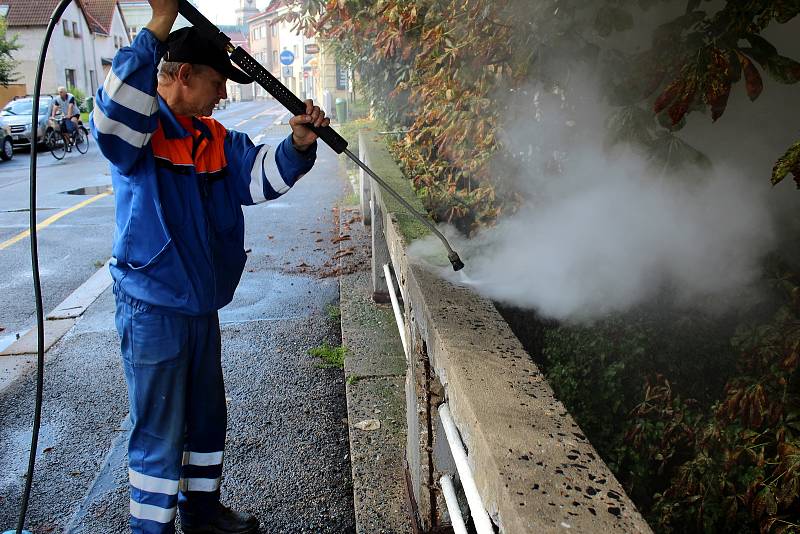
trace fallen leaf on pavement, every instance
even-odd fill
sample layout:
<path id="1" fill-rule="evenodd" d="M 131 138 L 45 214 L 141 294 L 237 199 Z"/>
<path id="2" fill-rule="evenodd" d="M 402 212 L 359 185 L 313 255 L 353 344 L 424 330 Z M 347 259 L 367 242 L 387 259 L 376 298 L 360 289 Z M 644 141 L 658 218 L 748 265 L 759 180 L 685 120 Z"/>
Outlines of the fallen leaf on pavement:
<path id="1" fill-rule="evenodd" d="M 365 431 L 372 431 L 380 429 L 380 421 L 376 419 L 368 419 L 354 424 L 354 427 L 360 430 Z"/>
<path id="2" fill-rule="evenodd" d="M 351 236 L 349 235 L 342 235 L 338 237 L 331 240 L 331 242 L 335 244 L 346 240 L 351 240 Z"/>
<path id="3" fill-rule="evenodd" d="M 341 250 L 334 254 L 333 259 L 340 259 L 346 256 L 353 255 L 355 251 L 351 248 L 352 249 L 347 249 Z"/>

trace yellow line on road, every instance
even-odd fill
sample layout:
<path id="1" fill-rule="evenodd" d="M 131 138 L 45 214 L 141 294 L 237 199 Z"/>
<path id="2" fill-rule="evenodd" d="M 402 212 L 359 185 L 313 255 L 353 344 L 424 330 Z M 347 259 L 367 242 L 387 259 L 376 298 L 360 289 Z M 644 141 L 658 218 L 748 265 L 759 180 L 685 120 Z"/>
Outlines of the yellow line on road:
<path id="1" fill-rule="evenodd" d="M 237 128 L 243 125 L 248 122 L 259 118 L 272 113 L 274 112 L 274 109 L 270 108 L 257 114 L 250 118 L 243 120 L 238 123 L 234 125 L 234 128 Z"/>
<path id="2" fill-rule="evenodd" d="M 40 223 L 36 227 L 37 231 L 45 228 L 63 217 L 80 209 L 100 199 L 110 195 L 114 192 L 110 189 L 83 201 L 71 207 L 61 211 L 51 216 Z M 16 243 L 30 236 L 30 230 L 26 230 L 22 232 L 4 242 L 0 243 L 0 250 L 7 248 Z"/>

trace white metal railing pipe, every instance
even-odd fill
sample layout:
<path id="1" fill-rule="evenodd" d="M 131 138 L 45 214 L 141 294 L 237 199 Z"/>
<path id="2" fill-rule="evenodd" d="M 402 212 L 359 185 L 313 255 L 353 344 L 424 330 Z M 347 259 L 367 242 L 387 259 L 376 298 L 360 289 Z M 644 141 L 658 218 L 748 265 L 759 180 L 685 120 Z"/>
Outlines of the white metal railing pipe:
<path id="1" fill-rule="evenodd" d="M 444 475 L 440 480 L 440 484 L 442 488 L 449 514 L 450 515 L 451 525 L 455 534 L 467 534 L 468 532 L 466 528 L 456 495 L 451 476 L 449 475 Z"/>
<path id="2" fill-rule="evenodd" d="M 482 534 L 494 534 L 493 525 L 484 507 L 467 460 L 467 456 L 462 443 L 456 426 L 452 418 L 448 405 L 446 403 L 439 406 L 438 410 L 452 455 L 464 490 L 477 533 Z"/>
<path id="3" fill-rule="evenodd" d="M 390 298 L 401 340 L 407 363 L 409 360 L 409 351 L 407 342 L 405 325 L 401 311 L 399 306 L 399 302 L 396 294 L 394 284 L 389 265 L 385 263 L 383 267 L 389 292 Z"/>

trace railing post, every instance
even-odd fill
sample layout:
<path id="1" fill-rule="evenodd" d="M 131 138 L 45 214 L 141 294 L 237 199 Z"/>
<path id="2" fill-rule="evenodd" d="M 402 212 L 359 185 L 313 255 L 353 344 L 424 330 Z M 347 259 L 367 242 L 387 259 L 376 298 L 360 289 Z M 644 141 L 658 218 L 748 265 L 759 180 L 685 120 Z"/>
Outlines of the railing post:
<path id="1" fill-rule="evenodd" d="M 370 205 L 371 199 L 371 178 L 368 177 L 363 169 L 358 168 L 359 186 L 359 192 L 360 206 L 362 217 L 362 221 L 365 226 L 371 226 L 372 216 Z M 368 153 L 364 139 L 363 134 L 360 134 L 358 138 L 359 146 L 359 154 L 366 163 L 368 160 Z"/>
<path id="2" fill-rule="evenodd" d="M 371 201 L 370 199 L 372 218 L 371 230 L 372 242 L 372 251 L 371 266 L 373 290 L 373 301 L 381 303 L 385 303 L 389 302 L 389 298 L 388 287 L 383 268 L 383 265 L 390 263 L 390 256 L 384 233 L 384 224 L 383 215 L 380 202 L 376 195 L 376 188 L 373 183 L 371 187 Z"/>

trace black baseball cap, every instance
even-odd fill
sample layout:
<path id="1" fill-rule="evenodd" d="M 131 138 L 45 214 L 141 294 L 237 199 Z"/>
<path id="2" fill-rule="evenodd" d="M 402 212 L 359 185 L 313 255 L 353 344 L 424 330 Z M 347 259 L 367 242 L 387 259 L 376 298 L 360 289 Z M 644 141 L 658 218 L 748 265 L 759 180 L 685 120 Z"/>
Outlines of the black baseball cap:
<path id="1" fill-rule="evenodd" d="M 228 54 L 217 46 L 214 42 L 204 36 L 194 27 L 184 27 L 170 33 L 166 42 L 168 49 L 164 57 L 165 61 L 206 65 L 212 67 L 225 77 L 238 83 L 246 84 L 253 82 L 252 78 L 231 64 Z"/>

